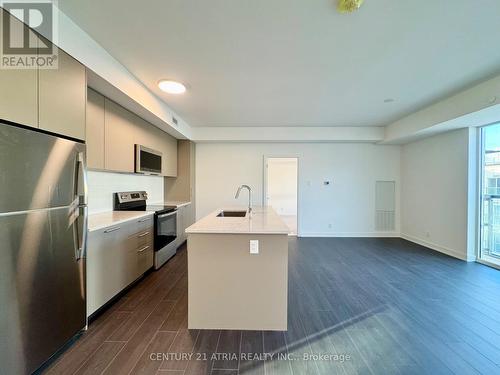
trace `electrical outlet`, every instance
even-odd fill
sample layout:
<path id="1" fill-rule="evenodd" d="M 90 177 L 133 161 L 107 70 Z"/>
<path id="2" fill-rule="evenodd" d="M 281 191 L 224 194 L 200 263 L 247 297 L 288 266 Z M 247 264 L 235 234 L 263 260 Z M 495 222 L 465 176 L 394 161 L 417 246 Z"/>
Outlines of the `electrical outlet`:
<path id="1" fill-rule="evenodd" d="M 333 226 L 332 223 L 329 223 L 328 226 L 329 229 L 332 229 Z"/>
<path id="2" fill-rule="evenodd" d="M 250 254 L 258 254 L 259 252 L 259 241 L 257 240 L 250 240 Z"/>

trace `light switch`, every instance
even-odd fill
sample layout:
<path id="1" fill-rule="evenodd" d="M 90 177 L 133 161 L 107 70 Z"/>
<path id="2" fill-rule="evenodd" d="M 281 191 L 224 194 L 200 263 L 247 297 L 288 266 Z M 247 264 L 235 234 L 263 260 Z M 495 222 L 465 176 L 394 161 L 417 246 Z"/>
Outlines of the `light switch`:
<path id="1" fill-rule="evenodd" d="M 257 240 L 250 240 L 250 254 L 258 254 L 259 252 L 259 241 Z"/>

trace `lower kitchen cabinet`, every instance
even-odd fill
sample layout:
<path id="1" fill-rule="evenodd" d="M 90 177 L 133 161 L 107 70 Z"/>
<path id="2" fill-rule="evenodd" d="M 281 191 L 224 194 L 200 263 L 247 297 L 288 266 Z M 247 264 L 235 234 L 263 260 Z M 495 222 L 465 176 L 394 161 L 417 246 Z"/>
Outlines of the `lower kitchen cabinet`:
<path id="1" fill-rule="evenodd" d="M 192 203 L 187 205 L 178 207 L 177 210 L 177 246 L 179 246 L 187 240 L 187 235 L 185 230 L 194 223 L 193 207 Z"/>
<path id="2" fill-rule="evenodd" d="M 133 278 L 132 282 L 142 275 L 153 266 L 154 249 L 153 248 L 153 216 L 150 216 L 136 220 L 130 231 L 130 235 L 128 239 L 128 243 L 130 251 L 130 260 L 128 264 L 131 266 L 130 273 Z"/>
<path id="3" fill-rule="evenodd" d="M 185 223 L 185 206 L 182 206 L 177 208 L 177 237 L 176 242 L 177 240 L 177 246 L 180 246 L 185 240 L 185 229 L 186 227 L 184 221 Z"/>
<path id="4" fill-rule="evenodd" d="M 153 216 L 148 216 L 98 230 L 89 233 L 87 257 L 87 316 L 91 315 L 115 296 L 145 273 L 149 269 L 153 266 Z"/>

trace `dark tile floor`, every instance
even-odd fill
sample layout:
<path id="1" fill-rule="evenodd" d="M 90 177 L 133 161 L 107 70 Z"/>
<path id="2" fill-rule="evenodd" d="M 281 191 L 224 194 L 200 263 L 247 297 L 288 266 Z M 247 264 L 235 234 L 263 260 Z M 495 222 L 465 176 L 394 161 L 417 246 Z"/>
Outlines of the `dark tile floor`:
<path id="1" fill-rule="evenodd" d="M 500 271 L 474 263 L 466 263 L 440 254 L 400 239 L 305 238 L 290 240 L 289 273 L 289 330 L 285 332 L 187 330 L 187 260 L 185 247 L 158 272 L 151 273 L 90 324 L 89 330 L 52 364 L 46 374 L 214 374 L 439 374 L 500 374 Z"/>

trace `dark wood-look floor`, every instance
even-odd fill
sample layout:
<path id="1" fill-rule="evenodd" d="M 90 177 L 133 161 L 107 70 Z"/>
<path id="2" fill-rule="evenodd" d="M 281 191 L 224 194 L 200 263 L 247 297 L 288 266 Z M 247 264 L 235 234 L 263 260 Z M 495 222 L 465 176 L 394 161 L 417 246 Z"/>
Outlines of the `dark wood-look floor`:
<path id="1" fill-rule="evenodd" d="M 92 323 L 88 331 L 47 370 L 47 374 L 214 374 L 412 374 L 500 374 L 500 271 L 474 263 L 465 263 L 399 239 L 327 239 L 290 239 L 289 274 L 289 330 L 285 332 L 187 330 L 187 278 L 186 249 L 182 250 L 158 272 L 151 273 Z M 241 356 L 220 358 L 221 353 L 274 353 L 273 360 L 250 360 Z M 302 360 L 304 354 L 350 355 L 347 361 L 315 360 Z M 152 353 L 180 353 L 177 358 L 157 361 L 151 359 Z M 197 353 L 191 358 L 181 357 L 189 353 Z"/>

